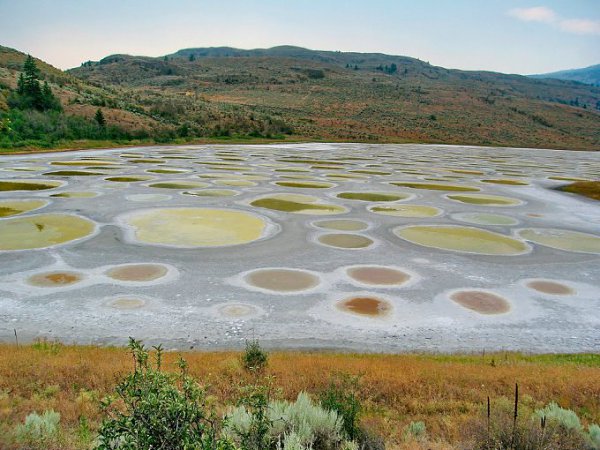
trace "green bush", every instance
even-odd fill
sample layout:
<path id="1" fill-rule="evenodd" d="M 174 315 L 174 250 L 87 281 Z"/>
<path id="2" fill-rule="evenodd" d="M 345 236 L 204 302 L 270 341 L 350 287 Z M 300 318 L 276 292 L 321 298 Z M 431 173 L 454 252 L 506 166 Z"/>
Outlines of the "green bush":
<path id="1" fill-rule="evenodd" d="M 160 346 L 156 348 L 156 361 L 154 365 L 149 361 L 149 353 L 140 342 L 130 338 L 129 347 L 134 357 L 134 372 L 125 377 L 116 387 L 117 398 L 108 398 L 104 400 L 102 406 L 108 417 L 102 424 L 99 433 L 99 450 L 118 449 L 158 449 L 229 450 L 235 448 L 225 439 L 220 438 L 219 421 L 214 411 L 208 408 L 205 401 L 205 392 L 187 373 L 187 365 L 181 358 L 178 363 L 179 375 L 161 371 L 162 351 Z"/>
<path id="2" fill-rule="evenodd" d="M 16 438 L 18 442 L 25 445 L 29 448 L 48 448 L 51 444 L 56 442 L 59 432 L 60 414 L 52 410 L 49 410 L 40 415 L 34 412 L 28 415 L 25 420 L 24 424 L 17 426 L 15 433 Z"/>
<path id="3" fill-rule="evenodd" d="M 359 386 L 359 378 L 343 374 L 331 381 L 327 389 L 320 395 L 321 406 L 327 410 L 334 411 L 342 418 L 343 424 L 343 429 L 349 439 L 353 440 L 359 438 L 361 434 L 358 421 L 361 410 L 361 406 L 356 392 Z"/>
<path id="4" fill-rule="evenodd" d="M 255 372 L 259 372 L 263 371 L 266 367 L 268 362 L 268 355 L 261 347 L 257 339 L 250 341 L 246 341 L 246 345 L 245 352 L 243 353 L 241 358 L 243 367 L 248 371 Z"/>
<path id="5" fill-rule="evenodd" d="M 416 440 L 425 438 L 426 432 L 426 427 L 425 423 L 421 421 L 412 422 L 408 425 L 404 431 L 404 435 L 405 439 L 416 439 Z"/>
<path id="6" fill-rule="evenodd" d="M 48 111 L 42 112 L 35 110 L 22 111 L 17 109 L 13 109 L 7 113 L 0 113 L 0 122 L 7 124 L 0 134 L 0 148 L 21 147 L 31 145 L 45 147 L 51 147 L 62 141 L 83 140 L 124 140 L 139 139 L 147 137 L 147 133 L 143 131 L 132 133 L 127 132 L 115 126 L 100 127 L 95 121 L 77 116 L 70 116 L 58 111 Z"/>
<path id="7" fill-rule="evenodd" d="M 246 450 L 261 450 L 270 448 L 272 440 L 270 434 L 272 423 L 268 414 L 269 402 L 269 387 L 263 386 L 247 386 L 242 389 L 243 394 L 238 403 L 238 407 L 232 410 L 225 420 L 224 435 L 229 439 L 238 443 L 241 449 Z"/>

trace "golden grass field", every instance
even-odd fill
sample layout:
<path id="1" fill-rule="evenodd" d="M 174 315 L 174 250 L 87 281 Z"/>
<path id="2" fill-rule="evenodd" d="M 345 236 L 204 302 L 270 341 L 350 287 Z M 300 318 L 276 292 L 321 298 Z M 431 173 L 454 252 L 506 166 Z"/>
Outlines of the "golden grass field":
<path id="1" fill-rule="evenodd" d="M 362 425 L 385 438 L 389 448 L 426 448 L 437 449 L 454 448 L 452 444 L 460 441 L 472 422 L 483 417 L 487 396 L 491 397 L 492 407 L 512 398 L 515 383 L 519 384 L 523 408 L 540 408 L 552 401 L 577 413 L 584 424 L 600 423 L 600 355 L 528 355 L 508 353 L 460 355 L 408 354 L 403 355 L 315 353 L 303 352 L 274 352 L 269 355 L 269 364 L 264 376 L 271 377 L 276 397 L 293 399 L 303 390 L 316 395 L 327 387 L 332 376 L 343 373 L 360 376 L 359 395 L 364 408 Z M 101 421 L 97 400 L 112 392 L 119 378 L 132 369 L 132 359 L 126 348 L 104 348 L 88 346 L 66 346 L 50 343 L 38 343 L 30 345 L 0 345 L 0 448 L 10 448 L 9 432 L 30 413 L 53 409 L 61 414 L 61 424 L 65 438 L 63 448 L 80 448 L 77 435 L 81 417 L 85 417 L 93 431 Z M 230 405 L 238 395 L 240 387 L 256 381 L 241 368 L 239 352 L 170 352 L 165 355 L 164 367 L 175 370 L 174 362 L 181 355 L 188 361 L 190 372 L 208 391 L 218 405 Z M 412 421 L 422 421 L 426 424 L 429 442 L 423 447 L 403 443 L 403 430 Z"/>

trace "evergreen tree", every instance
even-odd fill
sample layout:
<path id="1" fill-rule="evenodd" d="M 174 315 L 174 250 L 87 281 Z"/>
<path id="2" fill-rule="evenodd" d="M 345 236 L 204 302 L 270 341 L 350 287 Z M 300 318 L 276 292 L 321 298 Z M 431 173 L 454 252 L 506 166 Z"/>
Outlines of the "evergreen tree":
<path id="1" fill-rule="evenodd" d="M 193 53 L 189 55 L 189 61 L 191 62 L 195 60 L 195 56 Z"/>
<path id="2" fill-rule="evenodd" d="M 17 97 L 14 103 L 17 108 L 24 109 L 37 109 L 41 111 L 50 110 L 60 110 L 61 106 L 59 101 L 54 95 L 50 87 L 46 81 L 42 87 L 39 80 L 40 78 L 40 72 L 36 65 L 35 61 L 29 54 L 24 62 L 23 69 L 18 79 L 17 90 Z"/>
<path id="3" fill-rule="evenodd" d="M 23 67 L 23 71 L 27 88 L 31 88 L 33 86 L 37 84 L 39 87 L 39 78 L 40 72 L 36 65 L 35 61 L 31 55 L 28 55 L 24 63 Z"/>
<path id="4" fill-rule="evenodd" d="M 25 81 L 24 74 L 21 72 L 18 79 L 17 92 L 20 95 L 24 95 L 25 93 Z"/>
<path id="5" fill-rule="evenodd" d="M 61 108 L 60 102 L 58 100 L 54 95 L 48 83 L 45 81 L 41 91 L 41 105 L 43 110 L 60 110 Z"/>
<path id="6" fill-rule="evenodd" d="M 102 112 L 100 108 L 98 108 L 95 114 L 95 116 L 94 118 L 98 125 L 102 128 L 104 128 L 106 125 L 106 121 Z"/>

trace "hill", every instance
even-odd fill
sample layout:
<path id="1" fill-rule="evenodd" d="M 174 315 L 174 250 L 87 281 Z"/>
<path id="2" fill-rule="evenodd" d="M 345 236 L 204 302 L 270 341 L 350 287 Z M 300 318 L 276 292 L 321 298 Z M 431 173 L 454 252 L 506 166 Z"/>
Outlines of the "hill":
<path id="1" fill-rule="evenodd" d="M 414 58 L 373 53 L 319 51 L 290 46 L 281 46 L 268 49 L 242 50 L 228 47 L 183 49 L 161 58 L 120 54 L 107 56 L 99 61 L 87 61 L 77 68 L 64 72 L 36 59 L 43 76 L 60 99 L 66 115 L 91 120 L 100 107 L 110 125 L 122 129 L 129 138 L 143 138 L 161 142 L 183 142 L 205 137 L 269 138 L 293 135 L 295 139 L 345 141 L 394 142 L 416 142 L 599 150 L 600 143 L 600 87 L 556 79 L 539 79 L 491 72 L 450 70 Z M 15 50 L 0 46 L 0 114 L 8 109 L 7 99 L 15 88 L 19 72 L 26 55 Z M 69 138 L 62 135 L 46 145 L 53 146 L 56 140 Z"/>
<path id="2" fill-rule="evenodd" d="M 187 99 L 186 108 L 180 108 L 177 100 L 170 95 L 150 94 L 130 87 L 102 81 L 81 79 L 68 72 L 64 72 L 34 57 L 41 82 L 47 82 L 62 106 L 62 112 L 52 111 L 22 110 L 10 99 L 16 95 L 18 79 L 27 55 L 14 49 L 0 46 L 0 148 L 11 150 L 22 148 L 36 148 L 108 146 L 145 142 L 150 143 L 187 142 L 202 137 L 235 137 L 239 139 L 281 138 L 292 130 L 278 118 L 254 112 L 247 107 L 216 103 L 210 104 L 200 98 Z M 102 110 L 107 126 L 100 130 L 94 119 L 97 109 Z M 194 120 L 188 120 L 184 115 L 191 110 L 195 112 Z"/>
<path id="3" fill-rule="evenodd" d="M 66 113 L 72 115 L 92 118 L 98 107 L 104 107 L 104 112 L 110 120 L 129 130 L 138 129 L 147 129 L 158 125 L 152 118 L 135 111 L 135 105 L 127 101 L 127 97 L 121 92 L 110 87 L 94 86 L 54 67 L 39 59 L 34 58 L 43 80 L 48 81 L 54 92 L 60 100 Z M 7 100 L 11 91 L 16 88 L 18 76 L 22 69 L 23 64 L 27 55 L 11 48 L 0 46 L 0 111 L 8 109 Z"/>
<path id="4" fill-rule="evenodd" d="M 600 64 L 595 65 L 584 68 L 566 70 L 543 74 L 531 75 L 531 77 L 542 79 L 556 79 L 579 82 L 596 86 L 600 86 Z"/>
<path id="5" fill-rule="evenodd" d="M 291 126 L 297 134 L 314 139 L 329 139 L 391 141 L 411 141 L 560 148 L 600 149 L 600 88 L 558 80 L 538 80 L 523 76 L 486 72 L 474 72 L 444 69 L 413 58 L 380 54 L 315 51 L 288 45 L 267 49 L 243 50 L 226 47 L 185 49 L 159 58 L 123 55 L 113 55 L 68 71 L 73 75 L 88 82 L 133 89 L 142 103 L 150 102 L 171 120 L 200 120 L 198 102 L 249 108 L 253 111 L 275 115 Z"/>

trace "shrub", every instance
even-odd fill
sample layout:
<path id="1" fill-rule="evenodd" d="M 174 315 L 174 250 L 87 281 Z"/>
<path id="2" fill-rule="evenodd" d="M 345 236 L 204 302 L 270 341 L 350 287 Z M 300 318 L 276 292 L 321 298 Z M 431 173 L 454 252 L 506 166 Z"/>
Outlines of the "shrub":
<path id="1" fill-rule="evenodd" d="M 226 417 L 224 431 L 224 435 L 229 439 L 238 442 L 243 450 L 261 450 L 270 448 L 272 440 L 270 433 L 272 422 L 268 414 L 268 410 L 269 388 L 264 386 L 249 386 L 244 389 L 244 394 L 240 400 L 237 408 L 233 410 L 231 416 Z"/>
<path id="2" fill-rule="evenodd" d="M 536 410 L 534 414 L 535 417 L 546 420 L 557 425 L 562 429 L 571 430 L 578 433 L 587 438 L 592 448 L 596 449 L 600 449 L 600 426 L 593 424 L 589 426 L 587 434 L 585 431 L 578 416 L 574 411 L 560 407 L 553 401 L 544 408 Z"/>
<path id="3" fill-rule="evenodd" d="M 423 439 L 426 434 L 426 427 L 425 423 L 421 421 L 412 422 L 405 428 L 404 433 L 405 439 Z"/>
<path id="4" fill-rule="evenodd" d="M 558 420 L 544 419 L 537 414 L 539 410 L 534 413 L 527 410 L 524 406 L 520 407 L 519 417 L 515 423 L 511 402 L 505 400 L 494 406 L 489 421 L 481 420 L 475 423 L 470 441 L 465 448 L 480 450 L 579 450 L 589 448 L 589 437 L 579 429 L 568 428 Z M 555 407 L 548 405 L 547 411 L 557 412 Z M 571 415 L 564 415 L 560 417 L 567 417 L 572 421 Z"/>
<path id="5" fill-rule="evenodd" d="M 49 340 L 44 338 L 40 339 L 36 339 L 31 345 L 32 348 L 38 351 L 50 354 L 55 355 L 59 353 L 61 348 L 62 348 L 62 344 L 58 341 Z"/>
<path id="6" fill-rule="evenodd" d="M 244 368 L 248 371 L 255 372 L 259 372 L 265 369 L 267 365 L 268 361 L 268 355 L 261 347 L 257 339 L 252 341 L 246 341 L 246 346 L 245 351 L 242 356 L 242 364 Z"/>
<path id="7" fill-rule="evenodd" d="M 600 449 L 600 426 L 594 424 L 589 426 L 589 437 L 594 449 Z"/>
<path id="8" fill-rule="evenodd" d="M 321 79 L 325 78 L 325 72 L 320 69 L 316 69 L 308 68 L 304 70 L 304 72 L 308 78 L 313 79 Z"/>
<path id="9" fill-rule="evenodd" d="M 360 430 L 358 420 L 361 409 L 360 402 L 356 393 L 359 385 L 359 378 L 343 374 L 331 381 L 327 389 L 321 395 L 321 406 L 327 410 L 334 411 L 342 418 L 343 425 L 343 429 L 349 439 L 357 439 L 360 435 Z"/>
<path id="10" fill-rule="evenodd" d="M 154 365 L 149 361 L 149 353 L 140 342 L 130 338 L 129 347 L 134 357 L 134 372 L 125 377 L 117 386 L 116 391 L 119 404 L 112 398 L 104 399 L 102 405 L 109 418 L 104 420 L 99 431 L 99 449 L 146 449 L 157 448 L 168 449 L 227 450 L 233 448 L 227 441 L 218 437 L 219 422 L 214 411 L 208 410 L 205 400 L 205 392 L 187 373 L 187 364 L 181 358 L 178 363 L 179 374 L 164 373 L 161 368 L 162 356 L 162 347 L 156 347 L 156 361 Z"/>
<path id="11" fill-rule="evenodd" d="M 278 401 L 272 401 L 262 404 L 260 408 L 249 408 L 243 405 L 231 410 L 226 419 L 225 436 L 239 445 L 245 450 L 266 450 L 270 449 L 299 450 L 320 450 L 351 449 L 356 448 L 355 444 L 345 440 L 342 420 L 335 411 L 327 410 L 318 405 L 314 404 L 306 393 L 302 392 L 298 396 L 296 402 Z M 263 416 L 257 416 L 257 412 Z"/>
<path id="12" fill-rule="evenodd" d="M 567 429 L 571 429 L 579 431 L 584 430 L 576 413 L 571 410 L 562 408 L 553 401 L 544 408 L 536 410 L 534 416 L 540 419 L 544 418 L 547 420 L 555 422 L 559 425 Z"/>
<path id="13" fill-rule="evenodd" d="M 24 424 L 17 426 L 15 433 L 17 441 L 32 448 L 47 448 L 52 443 L 56 441 L 59 433 L 60 414 L 52 410 L 47 410 L 41 415 L 34 412 L 28 415 L 25 420 Z"/>
<path id="14" fill-rule="evenodd" d="M 50 147 L 61 141 L 89 139 L 129 140 L 146 136 L 148 134 L 140 130 L 130 133 L 114 126 L 99 127 L 96 122 L 82 117 L 69 115 L 56 111 L 41 112 L 36 110 L 29 110 L 23 111 L 14 109 L 6 113 L 0 113 L 0 119 L 11 126 L 0 134 L 0 146 L 9 148 L 30 145 L 34 145 Z"/>

